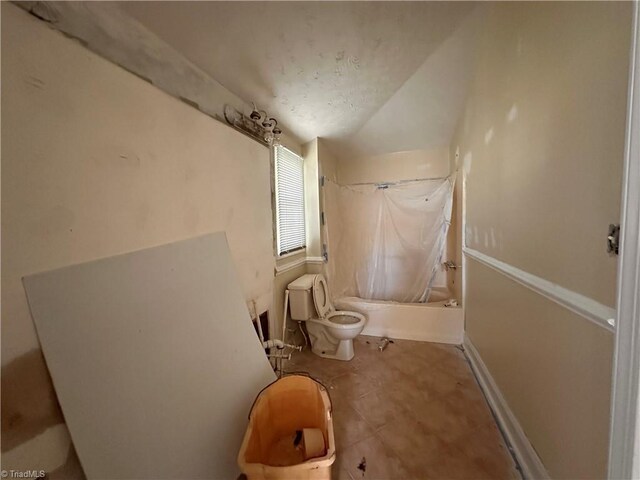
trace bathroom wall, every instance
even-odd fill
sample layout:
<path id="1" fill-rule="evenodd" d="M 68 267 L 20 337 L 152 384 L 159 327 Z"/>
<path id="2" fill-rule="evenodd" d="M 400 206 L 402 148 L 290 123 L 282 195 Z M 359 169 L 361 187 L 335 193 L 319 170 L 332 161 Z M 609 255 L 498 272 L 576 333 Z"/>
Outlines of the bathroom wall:
<path id="1" fill-rule="evenodd" d="M 301 147 L 300 152 L 305 162 L 305 188 L 307 239 L 307 247 L 304 251 L 283 257 L 276 260 L 276 274 L 274 282 L 274 298 L 272 312 L 279 333 L 282 327 L 285 292 L 288 284 L 297 278 L 307 273 L 321 273 L 326 275 L 326 265 L 320 256 L 322 252 L 322 244 L 327 242 L 320 224 L 320 216 L 322 200 L 322 189 L 319 185 L 320 178 L 324 175 L 337 182 L 339 161 L 328 147 L 325 140 L 317 138 Z M 295 333 L 287 333 L 289 342 L 296 342 L 300 344 L 302 337 L 297 330 Z M 297 323 L 288 320 L 288 329 L 297 329 Z"/>
<path id="2" fill-rule="evenodd" d="M 450 170 L 449 159 L 449 146 L 425 150 L 417 150 L 397 152 L 377 156 L 348 159 L 342 159 L 338 167 L 338 181 L 342 184 L 387 182 L 425 178 L 444 177 L 448 175 Z"/>
<path id="3" fill-rule="evenodd" d="M 288 284 L 304 274 L 309 273 L 307 267 L 305 254 L 304 252 L 295 259 L 292 259 L 289 267 L 281 267 L 280 271 L 276 272 L 273 291 L 273 305 L 271 310 L 272 320 L 272 325 L 274 325 L 276 330 L 271 337 L 280 339 L 282 335 L 282 328 L 285 294 Z M 300 344 L 301 336 L 296 332 L 285 331 L 287 343 Z M 297 328 L 297 323 L 290 320 L 290 310 L 287 308 L 287 329 L 294 330 Z"/>
<path id="4" fill-rule="evenodd" d="M 305 221 L 306 233 L 307 257 L 319 257 L 321 253 L 320 224 L 320 220 L 319 173 L 318 139 L 317 138 L 302 146 L 302 156 L 304 159 L 304 178 L 305 200 Z"/>
<path id="5" fill-rule="evenodd" d="M 320 138 L 318 141 L 318 154 L 320 167 L 320 174 L 335 182 L 338 182 L 338 176 L 339 160 L 327 144 L 326 140 Z"/>
<path id="6" fill-rule="evenodd" d="M 49 23 L 50 27 L 63 32 L 68 36 L 78 39 L 90 50 L 102 57 L 149 81 L 168 94 L 182 100 L 212 117 L 220 119 L 225 118 L 224 109 L 227 104 L 247 114 L 251 111 L 251 102 L 240 97 L 192 62 L 193 58 L 186 57 L 136 18 L 135 8 L 125 2 L 19 2 L 14 3 Z M 299 144 L 283 125 L 282 144 Z M 145 11 L 144 20 L 150 20 L 151 13 L 160 11 L 157 3 L 151 11 Z M 175 26 L 176 15 L 166 12 L 167 19 Z"/>
<path id="7" fill-rule="evenodd" d="M 615 306 L 616 258 L 605 251 L 608 224 L 619 222 L 621 172 L 623 157 L 631 15 L 630 2 L 488 3 L 474 82 L 464 113 L 451 146 L 452 160 L 466 175 L 466 247 L 611 307 Z M 596 325 L 468 256 L 466 260 L 466 332 L 552 478 L 606 478 L 613 336 L 604 326 Z"/>
<path id="8" fill-rule="evenodd" d="M 281 336 L 284 307 L 284 299 L 287 286 L 293 280 L 306 273 L 323 273 L 323 264 L 320 258 L 322 250 L 322 243 L 320 225 L 320 191 L 319 187 L 320 169 L 320 139 L 317 138 L 295 149 L 285 145 L 303 157 L 304 166 L 306 248 L 302 251 L 287 255 L 276 259 L 276 272 L 274 281 L 273 306 L 271 311 L 274 319 L 272 323 L 277 329 L 277 339 Z M 289 323 L 287 329 L 297 328 L 297 323 Z M 294 334 L 289 340 L 300 341 L 299 337 Z"/>
<path id="9" fill-rule="evenodd" d="M 318 171 L 320 179 L 324 178 L 324 184 L 321 183 L 319 190 L 320 209 L 318 213 L 321 219 L 322 214 L 325 210 L 326 198 L 325 198 L 327 182 L 338 182 L 338 175 L 340 163 L 340 159 L 334 154 L 326 139 L 318 138 L 317 143 L 318 165 L 319 169 Z M 323 258 L 321 262 L 307 263 L 307 269 L 308 273 L 322 273 L 329 282 L 331 282 L 330 275 L 328 269 L 328 264 Z M 326 245 L 327 249 L 328 255 L 332 255 L 331 247 L 326 226 L 320 221 L 320 237 L 321 245 Z"/>
<path id="10" fill-rule="evenodd" d="M 459 149 L 454 149 L 454 151 L 450 151 L 451 170 L 456 172 L 456 179 L 454 189 L 451 230 L 449 235 L 447 244 L 448 254 L 448 259 L 452 260 L 458 267 L 455 271 L 449 273 L 449 284 L 454 298 L 461 302 L 464 296 L 463 289 L 463 276 L 464 276 L 462 247 L 463 245 L 463 221 L 464 217 L 463 206 L 463 189 L 464 171 L 460 168 L 458 160 L 459 154 Z"/>
<path id="11" fill-rule="evenodd" d="M 327 144 L 326 140 L 322 139 L 318 139 L 319 176 L 325 177 L 325 181 L 329 181 L 338 182 L 338 172 L 340 161 Z M 322 273 L 328 278 L 327 263 L 317 263 L 308 263 L 308 273 Z M 321 224 L 321 242 L 329 248 L 329 243 L 326 229 Z M 324 211 L 324 194 L 325 190 L 322 186 L 320 189 L 320 211 Z"/>
<path id="12" fill-rule="evenodd" d="M 6 1 L 2 7 L 2 204 L 2 457 L 4 469 L 43 469 L 50 471 L 66 462 L 70 442 L 41 353 L 21 282 L 23 275 L 148 247 L 213 231 L 225 230 L 248 302 L 255 300 L 260 311 L 271 307 L 274 266 L 269 156 L 268 149 L 183 103 L 93 53 Z"/>

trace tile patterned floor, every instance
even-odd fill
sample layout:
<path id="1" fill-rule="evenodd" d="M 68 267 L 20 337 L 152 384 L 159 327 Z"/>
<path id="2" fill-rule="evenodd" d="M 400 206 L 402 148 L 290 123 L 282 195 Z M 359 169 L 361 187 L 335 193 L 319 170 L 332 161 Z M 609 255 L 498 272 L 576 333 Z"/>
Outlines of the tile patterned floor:
<path id="1" fill-rule="evenodd" d="M 284 368 L 289 372 L 307 372 L 326 386 L 332 398 L 337 455 L 332 477 L 337 480 L 438 479 L 496 479 L 515 480 L 521 478 L 507 450 L 487 404 L 461 350 L 451 345 L 397 340 L 382 352 L 377 350 L 378 338 L 361 336 L 355 340 L 356 357 L 348 363 L 316 357 L 309 349 L 294 355 Z M 367 463 L 364 471 L 358 467 L 364 457 Z"/>

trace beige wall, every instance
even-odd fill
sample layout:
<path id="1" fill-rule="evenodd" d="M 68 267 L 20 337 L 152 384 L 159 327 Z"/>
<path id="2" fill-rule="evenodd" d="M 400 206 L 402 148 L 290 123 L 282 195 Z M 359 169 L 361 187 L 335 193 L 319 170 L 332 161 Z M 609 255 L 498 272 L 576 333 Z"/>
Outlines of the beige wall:
<path id="1" fill-rule="evenodd" d="M 285 292 L 288 284 L 306 273 L 323 273 L 323 264 L 318 260 L 322 251 L 322 241 L 320 221 L 320 196 L 319 179 L 322 174 L 323 164 L 321 159 L 326 160 L 327 151 L 321 139 L 317 138 L 300 147 L 299 153 L 304 159 L 306 239 L 307 246 L 305 250 L 277 259 L 277 270 L 274 283 L 272 315 L 274 319 L 272 323 L 276 328 L 278 333 L 273 336 L 281 338 Z M 287 338 L 289 342 L 300 342 L 301 337 L 296 333 Z M 289 329 L 297 329 L 297 324 L 287 319 Z"/>
<path id="2" fill-rule="evenodd" d="M 275 321 L 271 322 L 276 328 L 276 332 L 272 333 L 272 338 L 281 339 L 285 294 L 288 284 L 297 278 L 307 273 L 306 264 L 303 263 L 290 269 L 276 273 L 273 292 L 274 290 L 273 306 L 271 311 Z M 294 323 L 292 324 L 289 319 L 289 309 L 287 312 L 287 328 L 291 329 L 298 326 Z M 285 331 L 288 343 L 295 342 L 296 337 Z M 304 254 L 301 256 L 304 258 Z"/>
<path id="3" fill-rule="evenodd" d="M 596 2 L 574 3 L 546 3 L 494 5 L 489 14 L 473 91 L 452 150 L 460 146 L 461 164 L 467 172 L 467 236 L 468 246 L 610 306 L 614 306 L 616 259 L 605 252 L 604 245 L 608 224 L 618 220 L 624 132 L 631 4 L 623 2 Z"/>
<path id="4" fill-rule="evenodd" d="M 398 152 L 371 157 L 343 160 L 338 164 L 338 181 L 342 184 L 388 182 L 426 178 L 446 177 L 450 173 L 449 154 L 449 146 L 427 150 L 417 150 Z"/>
<path id="5" fill-rule="evenodd" d="M 305 206 L 306 248 L 307 257 L 319 257 L 321 253 L 320 226 L 319 213 L 320 215 L 319 179 L 318 140 L 317 138 L 302 146 L 302 155 L 304 159 L 304 172 Z"/>
<path id="6" fill-rule="evenodd" d="M 604 251 L 608 224 L 618 222 L 624 134 L 631 3 L 618 2 L 519 3 L 489 4 L 473 87 L 451 151 L 460 150 L 459 165 L 466 175 L 466 244 L 471 248 L 609 306 L 614 306 L 616 259 Z M 466 330 L 551 475 L 556 478 L 604 478 L 606 473 L 611 366 L 612 334 L 470 259 L 467 263 Z"/>
<path id="7" fill-rule="evenodd" d="M 320 175 L 325 176 L 332 181 L 337 182 L 338 178 L 339 160 L 328 146 L 326 140 L 319 138 L 318 141 L 318 152 Z"/>
<path id="8" fill-rule="evenodd" d="M 318 139 L 318 147 L 319 173 L 321 177 L 326 177 L 325 181 L 332 181 L 337 183 L 339 171 L 340 161 L 326 143 L 324 139 Z M 308 264 L 308 273 L 322 273 L 328 278 L 327 263 Z M 327 245 L 327 250 L 329 247 L 327 229 L 321 224 L 320 234 L 321 232 L 321 244 Z M 325 190 L 322 186 L 320 189 L 320 212 L 324 211 L 325 200 L 324 195 Z"/>
<path id="9" fill-rule="evenodd" d="M 163 35 L 158 36 L 154 30 L 145 25 L 151 14 L 161 9 L 156 5 L 154 9 L 146 8 L 143 22 L 139 21 L 134 15 L 136 8 L 123 2 L 15 2 L 21 7 L 49 22 L 49 26 L 79 40 L 90 50 L 142 78 L 149 79 L 154 85 L 175 98 L 182 99 L 214 118 L 224 118 L 224 106 L 230 105 L 248 115 L 252 108 L 251 101 L 256 99 L 241 98 L 207 73 L 193 63 L 194 58 L 186 58 L 172 42 L 168 43 Z M 288 133 L 286 127 L 282 126 L 284 131 L 281 142 L 299 152 L 300 148 L 299 142 Z M 166 12 L 171 25 L 175 26 L 175 15 Z"/>
<path id="10" fill-rule="evenodd" d="M 564 479 L 606 478 L 613 339 L 611 333 L 487 267 L 470 259 L 467 264 L 466 333 L 471 339 L 536 451 L 553 478 Z"/>
<path id="11" fill-rule="evenodd" d="M 267 149 L 101 58 L 11 4 L 2 3 L 2 366 L 2 408 L 3 468 L 48 469 L 65 460 L 68 446 L 59 447 L 68 437 L 42 431 L 62 422 L 40 352 L 21 281 L 25 275 L 225 229 L 247 300 L 256 300 L 260 312 L 271 306 L 274 268 L 269 156 Z M 10 464 L 9 459 L 22 459 L 26 464 Z"/>

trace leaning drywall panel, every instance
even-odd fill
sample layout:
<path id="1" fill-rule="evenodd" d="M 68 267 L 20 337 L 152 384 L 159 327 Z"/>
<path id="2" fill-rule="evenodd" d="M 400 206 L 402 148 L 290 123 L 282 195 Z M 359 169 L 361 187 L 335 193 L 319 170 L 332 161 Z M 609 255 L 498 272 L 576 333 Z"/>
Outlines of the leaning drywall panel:
<path id="1" fill-rule="evenodd" d="M 218 233 L 25 277 L 24 282 L 31 310 L 58 396 L 78 454 L 88 478 L 130 479 L 190 478 L 233 478 L 237 477 L 236 457 L 252 402 L 259 390 L 276 378 L 253 330 L 224 233 Z"/>

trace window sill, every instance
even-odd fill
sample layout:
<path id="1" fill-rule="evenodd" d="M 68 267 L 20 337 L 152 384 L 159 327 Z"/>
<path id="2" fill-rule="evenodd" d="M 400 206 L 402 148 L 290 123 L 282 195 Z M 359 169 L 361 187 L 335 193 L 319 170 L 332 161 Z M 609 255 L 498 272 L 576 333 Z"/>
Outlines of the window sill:
<path id="1" fill-rule="evenodd" d="M 275 268 L 276 274 L 279 274 L 305 264 L 307 259 L 306 254 L 306 249 L 302 249 L 297 251 L 286 254 L 276 257 L 276 264 Z"/>
<path id="2" fill-rule="evenodd" d="M 298 250 L 280 255 L 276 256 L 276 262 L 278 262 L 281 260 L 283 261 L 289 258 L 297 256 L 303 254 L 306 256 L 306 247 L 305 247 Z"/>

